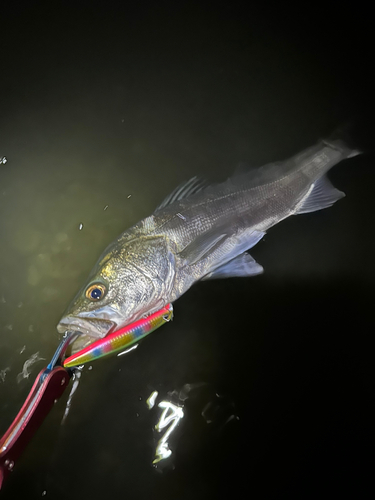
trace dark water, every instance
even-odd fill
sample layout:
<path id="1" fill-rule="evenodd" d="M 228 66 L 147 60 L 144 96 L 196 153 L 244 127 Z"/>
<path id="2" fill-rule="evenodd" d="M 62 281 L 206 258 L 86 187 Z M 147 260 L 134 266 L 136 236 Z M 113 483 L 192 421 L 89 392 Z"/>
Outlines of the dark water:
<path id="1" fill-rule="evenodd" d="M 125 229 L 147 215 L 178 183 L 197 174 L 207 178 L 227 175 L 240 160 L 255 165 L 284 158 L 308 146 L 348 119 L 360 119 L 356 137 L 366 149 L 372 142 L 373 56 L 369 13 L 356 3 L 348 12 L 306 7 L 298 11 L 253 4 L 247 10 L 232 4 L 208 7 L 197 2 L 107 6 L 88 2 L 19 3 L 1 8 L 0 47 L 0 159 L 4 154 L 9 162 L 0 165 L 0 433 L 4 432 L 21 405 L 37 373 L 48 361 L 39 360 L 31 366 L 29 378 L 18 377 L 26 360 L 34 354 L 49 360 L 59 340 L 54 326 L 105 246 Z M 371 458 L 374 447 L 373 306 L 374 256 L 374 156 L 371 152 L 335 167 L 330 179 L 347 197 L 328 210 L 289 219 L 273 229 L 251 253 L 265 267 L 265 274 L 254 279 L 208 282 L 197 285 L 175 304 L 175 321 L 149 336 L 137 349 L 124 356 L 86 365 L 64 424 L 60 425 L 68 395 L 59 401 L 11 474 L 2 491 L 3 498 L 106 498 L 215 499 L 242 494 L 258 499 L 314 499 L 323 494 L 373 499 Z M 153 430 L 162 415 L 162 400 L 181 407 L 184 415 L 168 439 L 172 455 L 153 467 L 157 442 L 169 429 Z M 155 407 L 149 410 L 145 402 L 153 391 L 159 391 Z"/>

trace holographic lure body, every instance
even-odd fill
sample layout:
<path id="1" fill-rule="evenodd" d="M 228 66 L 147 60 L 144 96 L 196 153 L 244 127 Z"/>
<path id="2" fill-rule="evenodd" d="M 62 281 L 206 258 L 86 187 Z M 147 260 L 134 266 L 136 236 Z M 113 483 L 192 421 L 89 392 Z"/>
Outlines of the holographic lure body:
<path id="1" fill-rule="evenodd" d="M 173 315 L 173 310 L 172 303 L 147 317 L 143 318 L 112 333 L 101 339 L 94 342 L 84 349 L 69 357 L 64 361 L 63 366 L 67 368 L 77 366 L 120 351 L 130 346 L 161 326 L 172 319 Z"/>

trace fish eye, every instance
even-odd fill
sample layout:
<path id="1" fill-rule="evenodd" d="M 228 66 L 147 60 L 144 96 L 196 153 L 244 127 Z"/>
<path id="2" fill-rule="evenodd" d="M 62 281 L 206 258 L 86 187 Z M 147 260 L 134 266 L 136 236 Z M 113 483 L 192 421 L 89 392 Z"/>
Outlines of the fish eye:
<path id="1" fill-rule="evenodd" d="M 104 296 L 106 292 L 106 288 L 103 284 L 99 283 L 95 283 L 95 284 L 90 285 L 86 290 L 85 294 L 86 298 L 92 301 L 97 301 L 101 300 Z"/>

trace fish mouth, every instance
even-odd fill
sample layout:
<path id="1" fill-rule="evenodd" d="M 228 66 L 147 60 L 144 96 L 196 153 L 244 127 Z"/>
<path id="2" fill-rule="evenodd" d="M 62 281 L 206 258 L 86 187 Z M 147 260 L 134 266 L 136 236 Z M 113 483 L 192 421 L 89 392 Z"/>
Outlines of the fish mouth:
<path id="1" fill-rule="evenodd" d="M 144 318 L 150 315 L 158 309 L 157 307 L 142 314 L 136 314 L 125 323 L 127 324 L 117 324 L 117 322 L 108 319 L 94 318 L 96 317 L 67 316 L 63 317 L 57 326 L 57 330 L 60 334 L 64 334 L 67 331 L 74 331 L 80 334 L 71 345 L 71 354 L 75 354 L 97 340 L 106 336 L 116 330 L 139 319 Z"/>
<path id="2" fill-rule="evenodd" d="M 71 317 L 67 316 L 62 319 L 57 326 L 58 333 L 64 333 L 68 330 L 71 331 L 75 331 L 96 338 L 100 338 L 104 337 L 109 333 L 116 327 L 116 323 L 112 321 L 108 320 L 99 319 L 93 318 L 89 318 Z"/>
<path id="3" fill-rule="evenodd" d="M 72 317 L 67 316 L 62 319 L 57 326 L 57 330 L 60 334 L 64 334 L 67 331 L 74 331 L 80 333 L 76 340 L 72 343 L 71 352 L 73 354 L 83 349 L 99 338 L 102 338 L 112 331 L 116 328 L 116 323 L 112 321 L 99 319 Z"/>

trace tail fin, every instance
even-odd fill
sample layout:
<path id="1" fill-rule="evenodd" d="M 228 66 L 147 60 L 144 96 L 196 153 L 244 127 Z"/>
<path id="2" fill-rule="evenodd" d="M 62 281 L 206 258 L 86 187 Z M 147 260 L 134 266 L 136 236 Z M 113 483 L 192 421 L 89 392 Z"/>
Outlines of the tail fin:
<path id="1" fill-rule="evenodd" d="M 354 128 L 351 122 L 345 122 L 335 129 L 328 137 L 323 140 L 323 144 L 324 143 L 333 148 L 338 150 L 344 154 L 347 158 L 351 158 L 363 153 L 363 152 L 358 146 L 358 142 L 355 137 Z"/>

